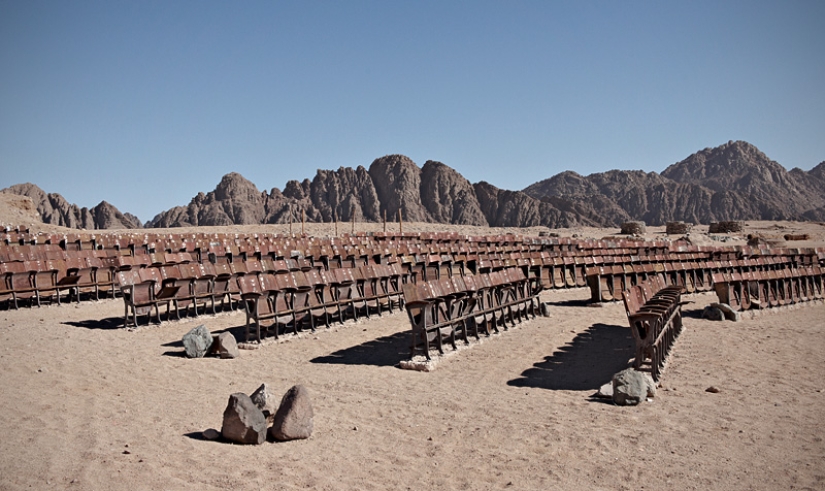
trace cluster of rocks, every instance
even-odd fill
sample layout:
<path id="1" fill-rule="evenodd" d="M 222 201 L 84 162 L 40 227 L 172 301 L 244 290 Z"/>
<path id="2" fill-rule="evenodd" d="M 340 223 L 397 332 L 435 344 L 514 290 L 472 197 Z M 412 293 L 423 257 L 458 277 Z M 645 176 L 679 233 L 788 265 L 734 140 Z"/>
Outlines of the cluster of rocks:
<path id="1" fill-rule="evenodd" d="M 666 235 L 683 235 L 688 234 L 691 230 L 693 226 L 692 224 L 681 221 L 675 222 L 667 222 L 666 227 Z"/>
<path id="2" fill-rule="evenodd" d="M 621 234 L 628 235 L 642 235 L 646 233 L 646 229 L 645 222 L 637 221 L 633 221 L 629 222 L 621 223 Z"/>
<path id="3" fill-rule="evenodd" d="M 252 395 L 237 393 L 231 394 L 223 416 L 223 421 L 220 433 L 211 429 L 204 432 L 204 437 L 208 439 L 216 439 L 220 437 L 230 442 L 244 444 L 261 444 L 267 440 L 267 434 L 273 441 L 285 441 L 310 438 L 313 430 L 313 413 L 308 390 L 302 385 L 293 386 L 284 394 L 276 410 L 275 400 L 266 384 L 262 384 Z"/>
<path id="4" fill-rule="evenodd" d="M 722 233 L 739 233 L 743 231 L 745 226 L 745 222 L 739 221 L 722 221 L 711 223 L 709 227 L 709 233 L 713 234 Z"/>
<path id="5" fill-rule="evenodd" d="M 204 325 L 200 325 L 184 335 L 182 340 L 184 347 L 186 356 L 190 358 L 201 358 L 210 355 L 217 356 L 223 359 L 231 359 L 238 358 L 240 354 L 235 336 L 228 332 L 222 332 L 214 336 Z"/>

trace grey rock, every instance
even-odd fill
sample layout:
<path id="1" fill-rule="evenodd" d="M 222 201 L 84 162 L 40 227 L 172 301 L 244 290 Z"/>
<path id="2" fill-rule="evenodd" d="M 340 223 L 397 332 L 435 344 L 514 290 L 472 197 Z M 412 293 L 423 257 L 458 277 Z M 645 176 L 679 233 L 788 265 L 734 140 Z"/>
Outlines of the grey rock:
<path id="1" fill-rule="evenodd" d="M 724 315 L 727 320 L 736 321 L 741 320 L 741 313 L 733 309 L 730 305 L 723 303 L 715 303 L 717 302 L 710 304 L 710 307 L 716 308 L 722 311 Z"/>
<path id="2" fill-rule="evenodd" d="M 209 429 L 203 431 L 202 434 L 203 438 L 207 440 L 213 441 L 218 439 L 221 437 L 221 433 L 217 430 L 213 428 L 209 428 Z"/>
<path id="3" fill-rule="evenodd" d="M 224 412 L 221 434 L 227 440 L 238 443 L 247 444 L 262 444 L 266 438 L 266 419 L 263 413 L 246 394 L 240 393 L 230 395 L 227 407 Z"/>
<path id="4" fill-rule="evenodd" d="M 217 342 L 216 353 L 223 359 L 231 359 L 238 358 L 240 354 L 235 337 L 230 332 L 222 332 L 216 338 Z"/>
<path id="5" fill-rule="evenodd" d="M 615 374 L 612 382 L 613 388 L 613 400 L 615 404 L 624 406 L 627 405 L 636 405 L 643 401 L 648 397 L 655 397 L 656 386 L 650 374 L 638 371 L 632 368 L 629 368 Z"/>
<path id="6" fill-rule="evenodd" d="M 606 399 L 613 399 L 613 386 L 612 381 L 601 386 L 597 392 L 594 397 Z"/>
<path id="7" fill-rule="evenodd" d="M 187 357 L 192 358 L 198 358 L 203 357 L 208 353 L 213 341 L 212 335 L 204 325 L 201 325 L 193 329 L 183 336 L 183 343 Z"/>
<path id="8" fill-rule="evenodd" d="M 308 391 L 303 385 L 296 385 L 288 390 L 282 399 L 280 406 L 276 412 L 273 425 L 269 430 L 270 434 L 275 440 L 282 441 L 310 438 L 313 428 L 313 412 Z"/>
<path id="9" fill-rule="evenodd" d="M 276 399 L 270 390 L 268 386 L 264 383 L 250 395 L 251 400 L 255 403 L 258 408 L 261 409 L 265 416 L 274 415 L 278 408 L 276 404 Z"/>
<path id="10" fill-rule="evenodd" d="M 725 319 L 724 313 L 721 309 L 711 306 L 706 306 L 703 310 L 702 314 L 702 318 L 713 321 L 721 321 Z"/>

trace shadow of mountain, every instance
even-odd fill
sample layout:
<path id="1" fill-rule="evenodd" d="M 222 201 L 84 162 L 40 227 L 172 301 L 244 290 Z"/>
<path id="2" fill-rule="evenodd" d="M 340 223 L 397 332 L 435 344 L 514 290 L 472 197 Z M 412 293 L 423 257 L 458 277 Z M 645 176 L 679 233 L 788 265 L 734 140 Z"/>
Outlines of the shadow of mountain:
<path id="1" fill-rule="evenodd" d="M 627 327 L 597 323 L 578 335 L 568 344 L 559 348 L 556 352 L 524 371 L 519 378 L 508 381 L 508 386 L 542 388 L 552 390 L 597 390 L 602 385 L 610 381 L 615 373 L 628 367 L 628 361 L 635 356 L 635 344 Z"/>
<path id="2" fill-rule="evenodd" d="M 396 366 L 401 361 L 409 357 L 410 332 L 400 332 L 395 334 L 378 338 L 355 346 L 337 351 L 325 356 L 317 357 L 311 360 L 310 363 L 331 364 L 358 365 L 389 366 Z"/>

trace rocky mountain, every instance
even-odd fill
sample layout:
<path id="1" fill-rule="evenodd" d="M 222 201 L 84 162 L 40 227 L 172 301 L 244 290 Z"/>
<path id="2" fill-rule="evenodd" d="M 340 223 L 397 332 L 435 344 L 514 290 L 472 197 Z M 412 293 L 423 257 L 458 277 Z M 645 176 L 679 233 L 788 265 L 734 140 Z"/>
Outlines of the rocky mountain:
<path id="1" fill-rule="evenodd" d="M 404 155 L 388 155 L 374 160 L 368 169 L 341 167 L 337 170 L 318 170 L 314 178 L 287 182 L 283 190 L 262 191 L 238 173 L 226 174 L 211 193 L 198 193 L 188 204 L 162 212 L 144 225 L 148 227 L 215 226 L 299 222 L 303 216 L 310 222 L 351 221 L 395 221 L 400 211 L 404 221 L 506 227 L 619 226 L 623 221 L 640 220 L 654 226 L 677 220 L 702 224 L 723 220 L 756 219 L 768 220 L 791 219 L 825 221 L 825 161 L 809 171 L 794 169 L 789 171 L 747 142 L 736 141 L 698 152 L 666 168 L 661 174 L 654 172 L 616 170 L 584 176 L 569 170 L 518 191 L 502 190 L 484 181 L 472 184 L 457 171 L 440 162 L 428 161 L 421 167 Z M 104 201 L 92 209 L 78 208 L 58 194 L 47 194 L 34 184 L 21 184 L 3 190 L 31 197 L 44 222 L 76 228 L 140 228 L 137 217 L 122 213 Z"/>
<path id="2" fill-rule="evenodd" d="M 98 229 L 121 228 L 129 229 L 142 228 L 140 220 L 135 216 L 128 213 L 121 213 L 116 207 L 105 201 L 90 209 L 69 203 L 62 195 L 55 193 L 47 193 L 37 186 L 30 183 L 14 185 L 1 191 L 29 197 L 36 207 L 37 212 L 44 223 L 80 229 Z"/>
<path id="3" fill-rule="evenodd" d="M 368 170 L 360 166 L 355 169 L 342 167 L 336 171 L 318 170 L 313 181 L 288 181 L 283 192 L 275 188 L 268 193 L 259 191 L 255 185 L 236 173 L 227 174 L 214 191 L 194 197 L 186 207 L 177 207 L 157 215 L 147 226 L 154 227 L 200 226 L 259 223 L 286 223 L 291 219 L 297 223 L 304 213 L 307 220 L 312 222 L 337 220 L 382 221 L 385 213 L 389 221 L 395 221 L 400 210 L 404 221 L 475 225 L 564 227 L 579 224 L 595 225 L 599 222 L 593 217 L 579 217 L 579 210 L 564 203 L 543 202 L 520 192 L 500 190 L 486 183 L 473 185 L 456 171 L 443 163 L 428 160 L 421 169 L 409 158 L 399 155 L 389 155 L 375 160 Z"/>
<path id="4" fill-rule="evenodd" d="M 670 166 L 661 173 L 616 170 L 584 176 L 568 171 L 529 186 L 523 191 L 534 198 L 543 200 L 560 199 L 578 204 L 580 213 L 591 216 L 598 216 L 602 225 L 614 226 L 626 219 L 642 220 L 651 225 L 661 225 L 668 221 L 680 220 L 697 223 L 706 223 L 722 220 L 755 219 L 767 220 L 794 219 L 818 220 L 825 206 L 825 184 L 822 180 L 825 170 L 825 165 L 821 164 L 808 172 L 797 169 L 788 171 L 749 143 L 736 141 L 695 153 L 684 160 Z"/>

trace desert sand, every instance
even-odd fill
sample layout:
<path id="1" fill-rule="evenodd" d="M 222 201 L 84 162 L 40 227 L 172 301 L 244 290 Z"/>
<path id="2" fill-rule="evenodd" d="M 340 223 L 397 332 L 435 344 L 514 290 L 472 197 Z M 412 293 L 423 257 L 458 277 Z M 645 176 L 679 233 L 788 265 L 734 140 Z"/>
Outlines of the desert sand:
<path id="1" fill-rule="evenodd" d="M 0 311 L 0 416 L 0 490 L 210 489 L 602 489 L 606 490 L 683 489 L 709 490 L 825 489 L 825 305 L 819 303 L 729 323 L 701 320 L 701 308 L 717 299 L 714 294 L 686 295 L 684 332 L 677 341 L 655 398 L 636 407 L 620 407 L 591 396 L 633 358 L 633 344 L 622 304 L 589 307 L 587 288 L 543 292 L 551 312 L 443 360 L 435 371 L 427 373 L 398 369 L 397 364 L 409 354 L 409 324 L 403 312 L 363 320 L 241 353 L 240 359 L 185 359 L 180 338 L 193 327 L 204 323 L 214 334 L 228 329 L 242 341 L 245 317 L 242 312 L 187 318 L 132 330 L 122 329 L 123 300 L 117 299 Z M 229 393 L 254 391 L 264 381 L 280 394 L 299 382 L 309 389 L 315 414 L 313 436 L 307 440 L 246 446 L 202 439 L 203 430 L 220 428 Z M 825 226 L 814 224 L 752 222 L 750 228 L 777 236 L 802 230 L 821 245 Z M 564 236 L 605 237 L 618 231 L 605 229 L 552 231 Z M 404 231 L 447 228 L 430 224 L 404 224 Z M 332 234 L 332 224 L 320 230 L 307 230 L 318 235 Z M 694 229 L 694 240 L 711 240 Z M 649 237 L 665 237 L 656 229 L 649 229 Z M 381 224 L 356 224 L 379 231 Z M 483 233 L 462 227 L 461 233 Z M 714 385 L 720 393 L 705 392 Z"/>

